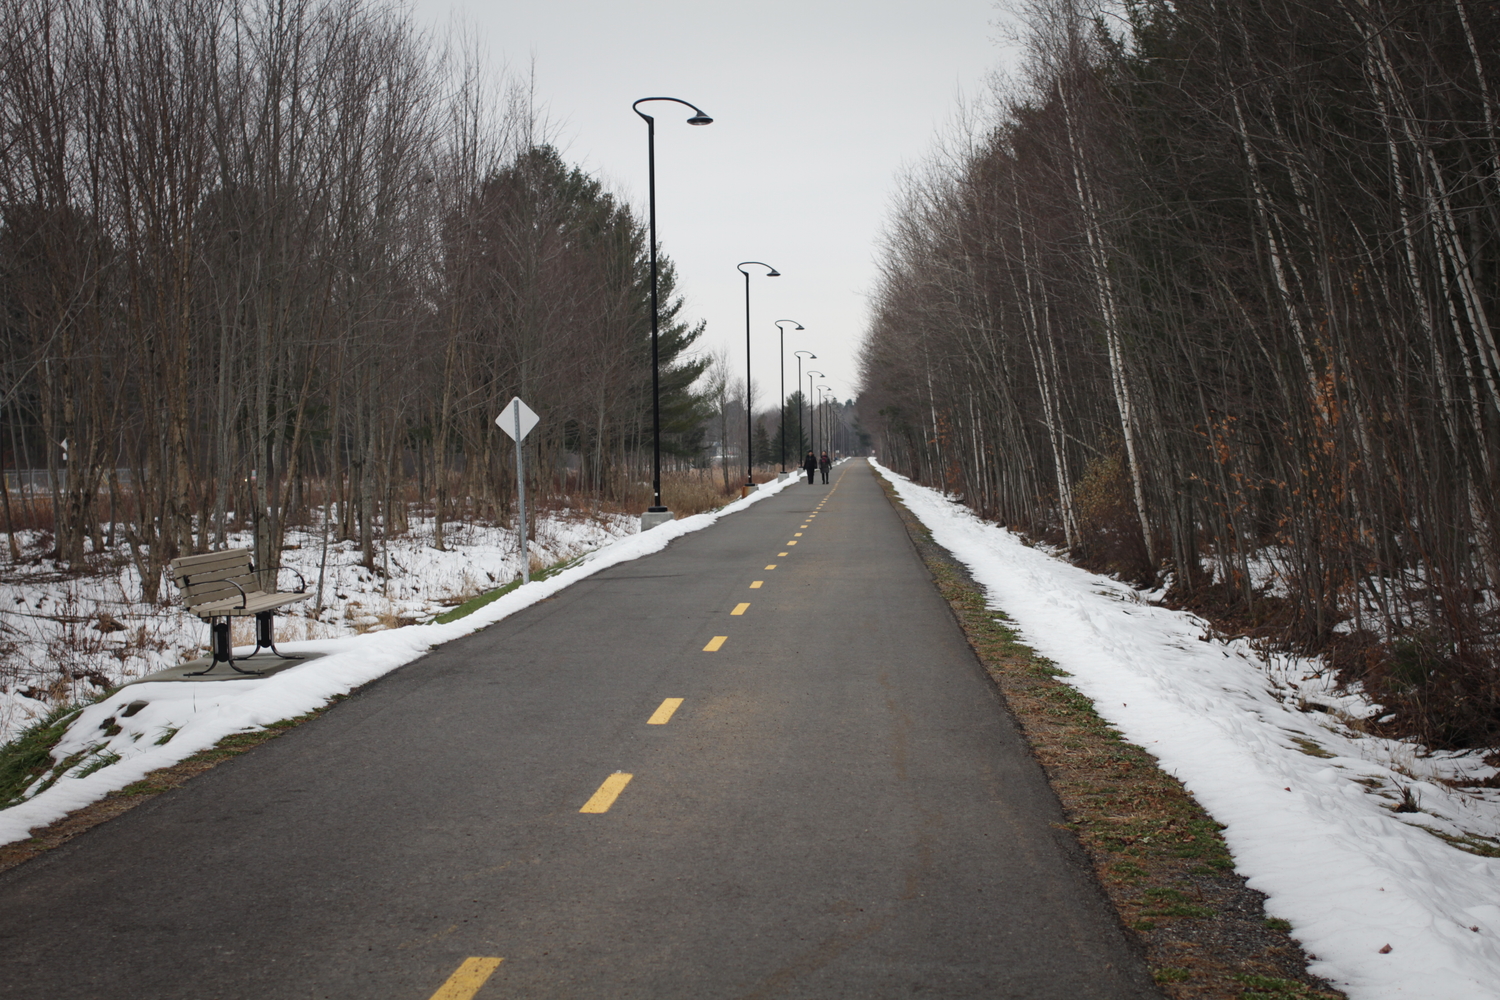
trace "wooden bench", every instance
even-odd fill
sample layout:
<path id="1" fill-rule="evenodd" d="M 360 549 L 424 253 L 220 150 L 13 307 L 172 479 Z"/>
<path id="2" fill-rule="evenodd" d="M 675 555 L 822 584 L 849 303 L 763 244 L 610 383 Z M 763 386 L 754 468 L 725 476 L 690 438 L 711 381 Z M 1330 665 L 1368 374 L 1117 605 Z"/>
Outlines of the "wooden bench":
<path id="1" fill-rule="evenodd" d="M 306 584 L 298 572 L 300 586 L 296 592 L 266 592 L 252 563 L 251 551 L 245 547 L 177 558 L 171 562 L 170 571 L 187 609 L 211 626 L 212 663 L 205 669 L 186 676 L 197 676 L 211 672 L 221 661 L 241 674 L 256 675 L 258 671 L 243 670 L 235 664 L 230 636 L 231 618 L 255 616 L 256 624 L 256 648 L 251 657 L 266 649 L 281 659 L 294 660 L 303 658 L 281 654 L 274 645 L 273 616 L 278 608 L 307 599 Z"/>

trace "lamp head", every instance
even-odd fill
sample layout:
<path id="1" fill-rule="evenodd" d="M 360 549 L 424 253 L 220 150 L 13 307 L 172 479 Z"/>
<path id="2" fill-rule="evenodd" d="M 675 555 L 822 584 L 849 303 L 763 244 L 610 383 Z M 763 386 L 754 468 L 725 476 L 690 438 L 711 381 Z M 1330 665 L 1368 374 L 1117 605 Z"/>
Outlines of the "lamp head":
<path id="1" fill-rule="evenodd" d="M 768 272 L 767 277 L 776 277 L 781 276 L 780 272 L 773 268 Z"/>
<path id="2" fill-rule="evenodd" d="M 711 124 L 713 119 L 700 111 L 686 121 L 689 125 L 700 126 Z"/>

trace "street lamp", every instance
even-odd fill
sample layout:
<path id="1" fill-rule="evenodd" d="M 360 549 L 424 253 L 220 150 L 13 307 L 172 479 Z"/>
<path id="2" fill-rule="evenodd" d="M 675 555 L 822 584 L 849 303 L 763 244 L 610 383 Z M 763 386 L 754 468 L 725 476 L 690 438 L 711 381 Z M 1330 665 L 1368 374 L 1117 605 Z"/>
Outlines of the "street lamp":
<path id="1" fill-rule="evenodd" d="M 807 374 L 809 383 L 808 402 L 809 406 L 809 427 L 811 431 L 812 450 L 816 456 L 817 450 L 816 444 L 817 438 L 817 430 L 815 420 L 815 412 L 813 408 L 813 375 L 820 378 L 827 377 L 824 373 L 809 370 Z"/>
<path id="2" fill-rule="evenodd" d="M 647 513 L 658 515 L 669 513 L 661 501 L 660 446 L 659 350 L 658 282 L 655 179 L 654 172 L 654 118 L 639 110 L 639 104 L 654 101 L 670 101 L 690 108 L 696 113 L 686 120 L 688 124 L 698 126 L 710 124 L 713 120 L 692 103 L 670 97 L 650 97 L 636 100 L 631 107 L 648 125 L 648 170 L 651 303 L 651 358 L 653 381 L 653 479 L 654 504 Z M 643 527 L 654 526 L 658 519 L 649 519 L 643 516 Z M 671 519 L 662 516 L 661 521 Z"/>
<path id="3" fill-rule="evenodd" d="M 746 261 L 738 264 L 737 268 L 745 277 L 746 350 L 747 377 L 746 390 L 747 420 L 747 444 L 746 459 L 747 479 L 746 486 L 747 490 L 754 488 L 752 474 L 752 440 L 753 408 L 751 404 L 752 386 L 750 368 L 751 356 L 750 291 L 749 272 L 745 270 L 745 265 L 756 265 L 767 269 L 766 277 L 777 277 L 781 274 L 770 265 L 757 261 Z"/>
<path id="4" fill-rule="evenodd" d="M 832 426 L 828 408 L 824 401 L 822 393 L 826 391 L 832 394 L 832 386 L 819 385 L 819 404 L 821 409 L 822 429 L 824 433 L 825 450 L 831 450 Z"/>
<path id="5" fill-rule="evenodd" d="M 797 358 L 798 369 L 797 390 L 800 395 L 800 385 L 802 374 L 801 367 L 803 358 L 801 356 L 806 355 L 809 360 L 817 358 L 817 355 L 809 351 L 798 351 L 794 353 Z M 804 429 L 802 419 L 802 412 L 801 401 L 799 401 L 798 422 L 798 434 L 799 450 L 804 437 Z"/>
<path id="6" fill-rule="evenodd" d="M 781 401 L 778 419 L 780 430 L 780 444 L 781 472 L 784 477 L 786 472 L 785 465 L 785 426 L 784 415 L 785 401 L 784 378 L 784 337 L 785 329 L 781 324 L 788 323 L 794 324 L 794 328 L 799 331 L 806 329 L 801 324 L 794 320 L 784 319 L 776 321 L 779 333 L 779 368 Z"/>

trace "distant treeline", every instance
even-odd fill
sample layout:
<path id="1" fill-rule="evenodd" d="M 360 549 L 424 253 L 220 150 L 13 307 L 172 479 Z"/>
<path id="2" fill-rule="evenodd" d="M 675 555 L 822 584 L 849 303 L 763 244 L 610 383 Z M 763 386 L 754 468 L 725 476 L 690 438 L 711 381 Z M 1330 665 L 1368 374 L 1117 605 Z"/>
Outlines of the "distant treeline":
<path id="1" fill-rule="evenodd" d="M 0 0 L 0 465 L 48 469 L 54 483 L 56 555 L 71 564 L 115 541 L 129 548 L 152 598 L 166 560 L 222 542 L 230 516 L 253 522 L 260 565 L 276 566 L 286 522 L 305 510 L 313 487 L 335 502 L 340 533 L 360 540 L 368 562 L 378 525 L 400 528 L 413 490 L 443 519 L 474 497 L 504 511 L 514 490 L 511 450 L 491 421 L 517 393 L 545 419 L 527 443 L 540 492 L 568 489 L 608 497 L 649 475 L 651 404 L 649 252 L 641 219 L 545 143 L 523 83 L 500 86 L 484 77 L 477 54 L 421 33 L 402 11 L 370 0 Z M 667 458 L 701 453 L 708 406 L 691 388 L 705 366 L 687 354 L 703 327 L 682 320 L 669 260 L 662 269 L 663 420 Z"/>
<path id="2" fill-rule="evenodd" d="M 878 307 L 865 349 L 861 414 L 889 464 L 961 495 L 981 513 L 1069 547 L 1080 560 L 1142 582 L 1171 578 L 1172 596 L 1332 657 L 1348 676 L 1362 678 L 1401 716 L 1395 723 L 1439 743 L 1493 742 L 1500 733 L 1500 510 L 1500 346 L 1500 5 L 1462 0 L 1138 0 L 1107 11 L 1079 0 L 1034 4 L 1025 77 L 977 115 L 954 148 L 912 179 L 887 234 Z M 1285 590 L 1259 589 L 1274 567 Z"/>

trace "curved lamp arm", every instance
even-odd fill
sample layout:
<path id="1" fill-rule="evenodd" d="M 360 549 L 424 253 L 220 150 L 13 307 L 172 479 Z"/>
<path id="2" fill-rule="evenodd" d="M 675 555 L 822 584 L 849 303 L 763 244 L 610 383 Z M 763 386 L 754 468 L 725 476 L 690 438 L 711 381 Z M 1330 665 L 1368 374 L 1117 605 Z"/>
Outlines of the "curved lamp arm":
<path id="1" fill-rule="evenodd" d="M 632 109 L 641 117 L 649 122 L 653 122 L 654 118 L 639 110 L 639 104 L 654 101 L 667 101 L 676 103 L 692 109 L 696 114 L 687 119 L 687 123 L 693 125 L 708 125 L 714 120 L 695 105 L 680 99 L 669 97 L 646 97 L 633 102 Z"/>
<path id="2" fill-rule="evenodd" d="M 817 355 L 809 351 L 801 350 L 794 352 L 794 356 L 800 357 L 804 355 L 809 359 L 816 359 Z"/>
<path id="3" fill-rule="evenodd" d="M 793 328 L 800 331 L 805 329 L 805 327 L 796 321 L 788 319 L 782 319 L 775 322 L 775 324 L 784 334 L 785 330 L 781 324 L 788 323 L 793 324 Z"/>
<path id="4" fill-rule="evenodd" d="M 770 265 L 763 262 L 755 261 L 744 261 L 737 265 L 737 270 L 749 277 L 749 272 L 745 271 L 745 264 L 758 265 L 767 269 L 766 277 L 774 277 L 781 276 L 780 272 Z"/>

